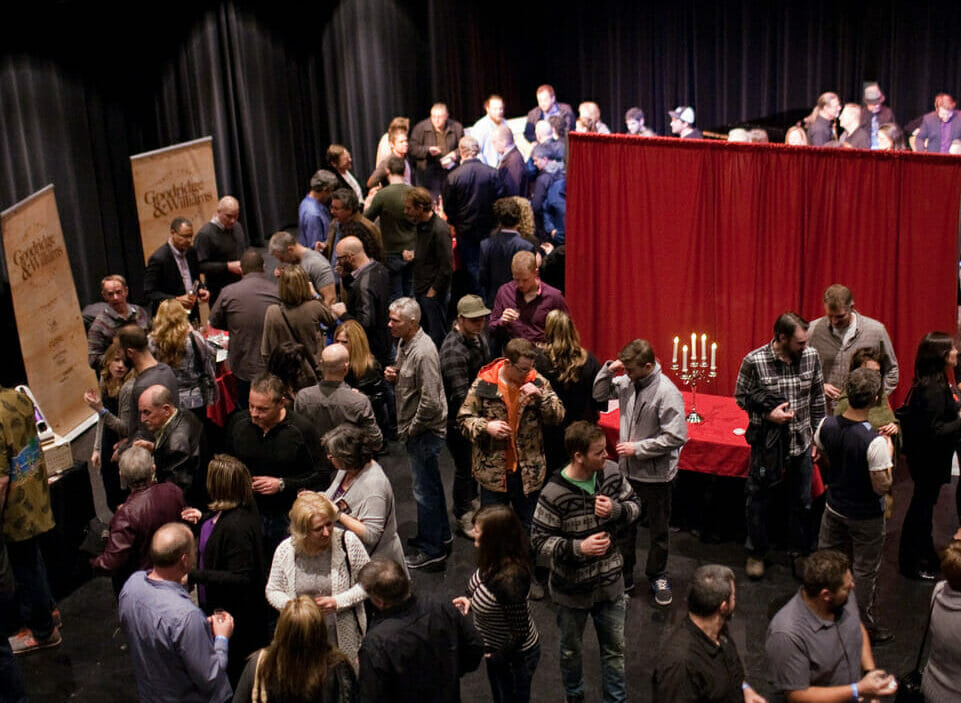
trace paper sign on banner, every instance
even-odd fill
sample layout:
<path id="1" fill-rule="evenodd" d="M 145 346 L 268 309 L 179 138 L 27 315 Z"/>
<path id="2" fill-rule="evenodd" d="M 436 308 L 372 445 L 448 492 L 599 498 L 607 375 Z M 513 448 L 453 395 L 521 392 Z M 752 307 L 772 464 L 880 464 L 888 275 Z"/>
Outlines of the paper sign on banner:
<path id="1" fill-rule="evenodd" d="M 88 365 L 86 335 L 57 208 L 53 184 L 0 213 L 4 250 L 21 350 L 30 388 L 54 433 L 65 437 L 82 424 L 88 423 L 94 412 L 81 399 L 85 390 L 97 387 L 96 375 Z"/>
<path id="2" fill-rule="evenodd" d="M 171 222 L 175 217 L 182 216 L 192 220 L 195 234 L 213 216 L 219 199 L 214 168 L 211 136 L 131 156 L 131 166 L 145 263 L 150 255 L 168 240 Z"/>

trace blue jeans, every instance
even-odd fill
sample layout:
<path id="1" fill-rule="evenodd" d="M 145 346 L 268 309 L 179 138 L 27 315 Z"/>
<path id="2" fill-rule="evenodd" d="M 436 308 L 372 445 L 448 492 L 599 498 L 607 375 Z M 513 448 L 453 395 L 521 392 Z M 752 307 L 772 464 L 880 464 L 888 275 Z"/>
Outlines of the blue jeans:
<path id="1" fill-rule="evenodd" d="M 519 471 L 508 472 L 506 479 L 507 492 L 495 492 L 480 486 L 480 500 L 481 506 L 494 505 L 499 504 L 512 506 L 529 535 L 531 527 L 533 514 L 538 501 L 540 491 L 535 491 L 528 495 L 524 495 L 522 479 Z"/>
<path id="2" fill-rule="evenodd" d="M 458 236 L 457 247 L 461 261 L 468 275 L 468 292 L 472 294 L 483 295 L 479 280 L 480 254 L 480 239 L 467 238 Z"/>
<path id="3" fill-rule="evenodd" d="M 44 561 L 40 551 L 38 538 L 34 537 L 20 542 L 8 542 L 7 547 L 16 582 L 16 595 L 19 607 L 21 625 L 29 628 L 38 640 L 45 639 L 51 635 L 55 627 L 52 615 L 55 602 L 51 593 Z"/>
<path id="4" fill-rule="evenodd" d="M 418 531 L 415 540 L 419 549 L 428 556 L 435 557 L 445 553 L 445 543 L 451 536 L 443 484 L 440 475 L 438 457 L 445 440 L 431 432 L 425 432 L 408 439 L 406 443 L 412 473 L 414 497 L 417 505 Z"/>
<path id="5" fill-rule="evenodd" d="M 518 651 L 507 654 L 494 653 L 486 659 L 487 674 L 490 684 L 494 703 L 529 703 L 530 697 L 531 681 L 540 658 L 540 644 L 535 644 L 531 649 L 524 651 Z"/>
<path id="6" fill-rule="evenodd" d="M 600 650 L 603 693 L 603 703 L 613 703 L 627 701 L 624 654 L 625 650 L 624 625 L 628 598 L 622 593 L 617 599 L 594 604 L 590 609 L 572 608 L 558 604 L 556 617 L 560 635 L 560 667 L 563 686 L 567 696 L 583 698 L 585 689 L 582 668 L 582 638 L 588 615 L 593 619 Z"/>

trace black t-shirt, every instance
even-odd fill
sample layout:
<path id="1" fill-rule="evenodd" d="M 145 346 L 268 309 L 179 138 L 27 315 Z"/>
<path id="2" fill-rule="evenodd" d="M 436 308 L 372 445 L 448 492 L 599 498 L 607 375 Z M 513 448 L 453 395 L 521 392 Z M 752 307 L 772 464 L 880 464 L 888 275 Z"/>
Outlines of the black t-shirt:
<path id="1" fill-rule="evenodd" d="M 742 684 L 744 680 L 744 671 L 735 645 L 723 628 L 718 646 L 686 616 L 683 621 L 668 637 L 653 675 L 653 700 L 677 703 L 744 703 Z"/>

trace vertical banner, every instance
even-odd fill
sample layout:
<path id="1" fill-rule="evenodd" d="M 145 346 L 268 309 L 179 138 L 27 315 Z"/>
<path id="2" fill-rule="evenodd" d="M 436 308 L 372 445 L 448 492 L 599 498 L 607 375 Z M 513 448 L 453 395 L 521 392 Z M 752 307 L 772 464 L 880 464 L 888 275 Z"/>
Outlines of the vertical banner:
<path id="1" fill-rule="evenodd" d="M 193 221 L 195 232 L 214 215 L 218 199 L 211 136 L 199 139 L 144 153 L 131 156 L 131 167 L 145 262 L 149 259 L 150 255 L 166 242 L 169 236 L 171 220 L 180 215 Z"/>
<path id="2" fill-rule="evenodd" d="M 88 366 L 86 336 L 57 208 L 53 185 L 49 185 L 0 214 L 4 250 L 21 349 L 30 388 L 54 433 L 68 437 L 73 430 L 91 418 L 93 412 L 82 400 L 83 391 L 97 386 L 96 373 Z"/>

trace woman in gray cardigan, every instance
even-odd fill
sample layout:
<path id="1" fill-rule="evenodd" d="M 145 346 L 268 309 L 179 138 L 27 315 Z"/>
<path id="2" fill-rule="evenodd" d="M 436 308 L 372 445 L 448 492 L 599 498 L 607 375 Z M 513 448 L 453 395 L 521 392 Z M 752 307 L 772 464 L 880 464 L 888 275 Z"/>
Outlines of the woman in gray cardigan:
<path id="1" fill-rule="evenodd" d="M 371 557 L 382 557 L 394 560 L 406 569 L 402 544 L 397 533 L 394 496 L 390 482 L 382 468 L 373 458 L 375 449 L 372 440 L 353 424 L 345 423 L 326 433 L 323 439 L 329 459 L 337 472 L 325 494 L 340 510 L 338 520 L 342 526 L 360 538 Z"/>
<path id="2" fill-rule="evenodd" d="M 941 569 L 947 580 L 936 584 L 932 596 L 932 607 L 930 623 L 930 647 L 928 660 L 922 681 L 922 692 L 927 703 L 944 703 L 961 700 L 961 542 L 956 539 L 943 552 L 941 558 Z"/>

